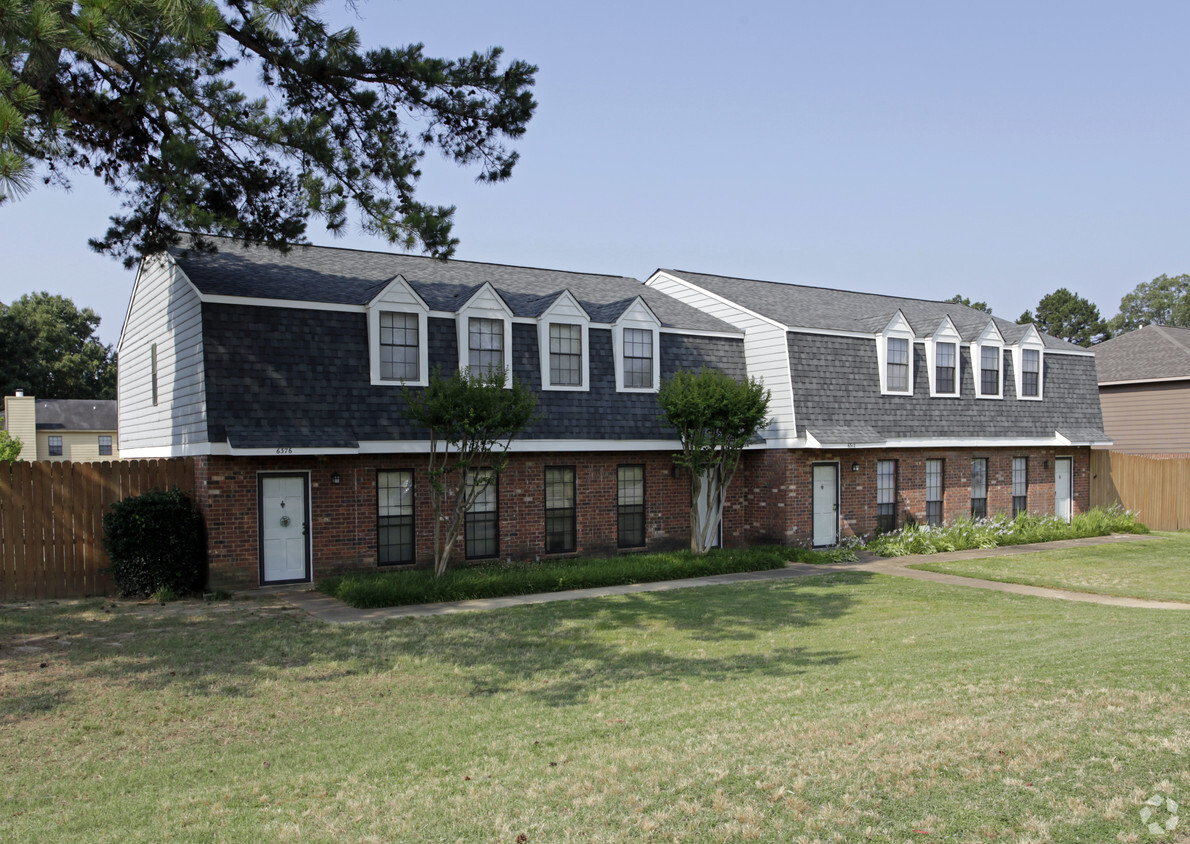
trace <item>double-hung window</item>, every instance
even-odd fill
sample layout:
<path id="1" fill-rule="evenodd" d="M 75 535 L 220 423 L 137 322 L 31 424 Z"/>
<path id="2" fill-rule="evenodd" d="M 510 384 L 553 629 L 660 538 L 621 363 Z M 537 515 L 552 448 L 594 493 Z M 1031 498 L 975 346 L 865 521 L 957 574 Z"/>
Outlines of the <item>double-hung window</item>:
<path id="1" fill-rule="evenodd" d="M 1027 477 L 1028 473 L 1027 469 L 1028 461 L 1027 457 L 1013 457 L 1013 518 L 1027 511 L 1028 482 Z"/>
<path id="2" fill-rule="evenodd" d="M 893 392 L 909 392 L 909 364 L 910 344 L 907 338 L 889 337 L 887 341 L 886 382 L 887 390 Z"/>
<path id="3" fill-rule="evenodd" d="M 935 347 L 936 375 L 935 391 L 939 393 L 952 394 L 956 392 L 957 353 L 957 344 L 952 342 L 938 342 Z"/>
<path id="4" fill-rule="evenodd" d="M 380 335 L 380 376 L 382 380 L 416 381 L 420 376 L 418 315 L 411 313 L 383 312 L 379 313 Z"/>
<path id="5" fill-rule="evenodd" d="M 997 346 L 981 346 L 981 396 L 1000 396 L 1002 349 Z"/>
<path id="6" fill-rule="evenodd" d="M 468 321 L 468 365 L 472 375 L 486 375 L 505 372 L 504 325 L 501 319 L 470 317 Z"/>
<path id="7" fill-rule="evenodd" d="M 377 476 L 377 503 L 378 507 L 377 538 L 378 565 L 410 564 L 414 562 L 414 521 L 413 470 L 396 470 L 392 471 L 378 471 Z"/>
<path id="8" fill-rule="evenodd" d="M 926 510 L 927 524 L 940 527 L 943 523 L 944 483 L 944 461 L 940 459 L 927 459 L 925 476 L 926 486 Z"/>
<path id="9" fill-rule="evenodd" d="M 498 534 L 498 479 L 487 470 L 468 470 L 465 479 L 465 493 L 469 498 L 476 486 L 481 488 L 466 513 L 464 523 L 464 535 L 465 557 L 470 558 L 485 558 L 498 556 L 499 551 Z"/>
<path id="10" fill-rule="evenodd" d="M 111 456 L 113 453 L 113 439 L 111 435 L 98 435 L 98 454 L 101 456 Z"/>
<path id="11" fill-rule="evenodd" d="M 48 438 L 48 454 L 51 456 L 63 456 L 63 438 L 59 435 L 50 435 Z"/>
<path id="12" fill-rule="evenodd" d="M 639 547 L 645 545 L 645 465 L 620 465 L 617 471 L 618 547 Z"/>
<path id="13" fill-rule="evenodd" d="M 1041 352 L 1035 349 L 1023 349 L 1021 356 L 1022 363 L 1021 384 L 1021 395 L 1025 397 L 1031 397 L 1035 398 L 1040 396 L 1040 364 Z"/>
<path id="14" fill-rule="evenodd" d="M 549 386 L 582 386 L 582 326 L 577 324 L 561 323 L 550 323 L 548 327 L 549 331 Z"/>
<path id="15" fill-rule="evenodd" d="M 654 332 L 648 329 L 625 328 L 623 332 L 623 379 L 625 388 L 651 389 L 653 385 L 653 340 Z"/>
<path id="16" fill-rule="evenodd" d="M 545 467 L 545 551 L 550 554 L 572 552 L 576 549 L 576 487 L 574 467 Z"/>
<path id="17" fill-rule="evenodd" d="M 897 464 L 895 460 L 881 460 L 876 463 L 877 475 L 877 521 L 876 530 L 880 533 L 887 533 L 896 529 L 896 476 Z"/>
<path id="18" fill-rule="evenodd" d="M 987 470 L 988 462 L 987 458 L 973 458 L 971 466 L 971 518 L 982 519 L 987 518 Z"/>

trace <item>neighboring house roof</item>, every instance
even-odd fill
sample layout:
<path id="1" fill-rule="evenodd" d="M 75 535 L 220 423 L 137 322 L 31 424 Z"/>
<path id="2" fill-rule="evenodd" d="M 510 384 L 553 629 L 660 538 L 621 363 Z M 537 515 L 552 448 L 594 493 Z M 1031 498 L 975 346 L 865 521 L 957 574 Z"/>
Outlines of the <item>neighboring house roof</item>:
<path id="1" fill-rule="evenodd" d="M 595 322 L 613 323 L 638 296 L 654 310 L 663 326 L 670 328 L 738 333 L 736 329 L 706 313 L 649 288 L 634 278 L 433 258 L 328 247 L 294 246 L 286 253 L 260 246 L 246 247 L 231 239 L 203 236 L 218 247 L 216 254 L 176 248 L 170 254 L 203 295 L 283 300 L 366 306 L 397 274 L 403 277 L 432 310 L 454 312 L 484 283 L 490 281 L 517 317 L 538 317 L 563 290 L 569 290 Z"/>
<path id="2" fill-rule="evenodd" d="M 36 405 L 36 429 L 48 431 L 115 431 L 117 427 L 117 402 L 113 400 L 37 400 Z"/>
<path id="3" fill-rule="evenodd" d="M 1099 384 L 1128 382 L 1190 379 L 1190 329 L 1157 325 L 1149 325 L 1104 342 L 1094 347 Z"/>
<path id="4" fill-rule="evenodd" d="M 788 328 L 876 334 L 883 330 L 898 310 L 903 313 L 917 337 L 928 337 L 934 334 L 944 318 L 949 316 L 963 340 L 976 340 L 992 319 L 1008 344 L 1017 343 L 1029 328 L 964 305 L 958 304 L 775 282 L 726 277 L 679 270 L 661 270 L 780 323 Z M 1080 347 L 1042 333 L 1045 348 L 1055 350 L 1086 351 Z"/>

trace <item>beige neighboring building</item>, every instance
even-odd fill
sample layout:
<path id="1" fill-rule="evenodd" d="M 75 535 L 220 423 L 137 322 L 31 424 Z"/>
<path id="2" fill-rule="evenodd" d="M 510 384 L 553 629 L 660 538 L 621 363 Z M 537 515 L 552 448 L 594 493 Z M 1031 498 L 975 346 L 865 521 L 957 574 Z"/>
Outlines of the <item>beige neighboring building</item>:
<path id="1" fill-rule="evenodd" d="M 4 397 L 4 428 L 23 443 L 20 459 L 27 461 L 39 460 L 80 462 L 114 460 L 119 459 L 117 435 L 117 401 L 110 400 L 40 400 L 17 391 L 16 395 Z"/>
<path id="2" fill-rule="evenodd" d="M 1112 450 L 1124 453 L 1166 455 L 1190 453 L 1190 329 L 1155 325 L 1150 325 L 1094 346 L 1104 429 L 1113 442 Z"/>

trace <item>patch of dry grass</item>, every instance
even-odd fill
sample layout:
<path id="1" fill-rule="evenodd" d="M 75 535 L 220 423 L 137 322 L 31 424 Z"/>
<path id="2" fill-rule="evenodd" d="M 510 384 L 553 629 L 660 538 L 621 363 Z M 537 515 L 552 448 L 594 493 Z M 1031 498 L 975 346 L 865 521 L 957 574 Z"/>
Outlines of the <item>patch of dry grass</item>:
<path id="1" fill-rule="evenodd" d="M 1139 805 L 1157 790 L 1190 802 L 1190 712 L 1185 620 L 1171 614 L 1062 603 L 837 571 L 808 580 L 656 593 L 372 625 L 330 627 L 275 604 L 242 600 L 221 605 L 45 604 L 0 610 L 0 839 L 100 841 L 508 841 L 549 842 L 942 841 L 978 842 L 1156 840 L 1139 824 Z"/>

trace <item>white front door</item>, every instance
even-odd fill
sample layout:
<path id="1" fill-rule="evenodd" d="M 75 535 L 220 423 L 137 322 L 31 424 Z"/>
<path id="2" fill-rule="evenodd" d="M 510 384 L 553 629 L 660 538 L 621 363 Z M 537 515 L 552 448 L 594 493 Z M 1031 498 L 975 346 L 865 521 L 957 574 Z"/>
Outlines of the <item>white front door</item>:
<path id="1" fill-rule="evenodd" d="M 307 476 L 303 475 L 261 475 L 259 490 L 260 548 L 261 564 L 260 578 L 262 584 L 309 581 L 310 577 L 308 554 Z"/>
<path id="2" fill-rule="evenodd" d="M 838 464 L 814 464 L 812 468 L 813 493 L 812 498 L 813 530 L 813 546 L 833 546 L 838 544 L 839 532 L 838 503 Z"/>
<path id="3" fill-rule="evenodd" d="M 1055 516 L 1069 523 L 1072 517 L 1072 460 L 1069 456 L 1055 459 Z"/>

